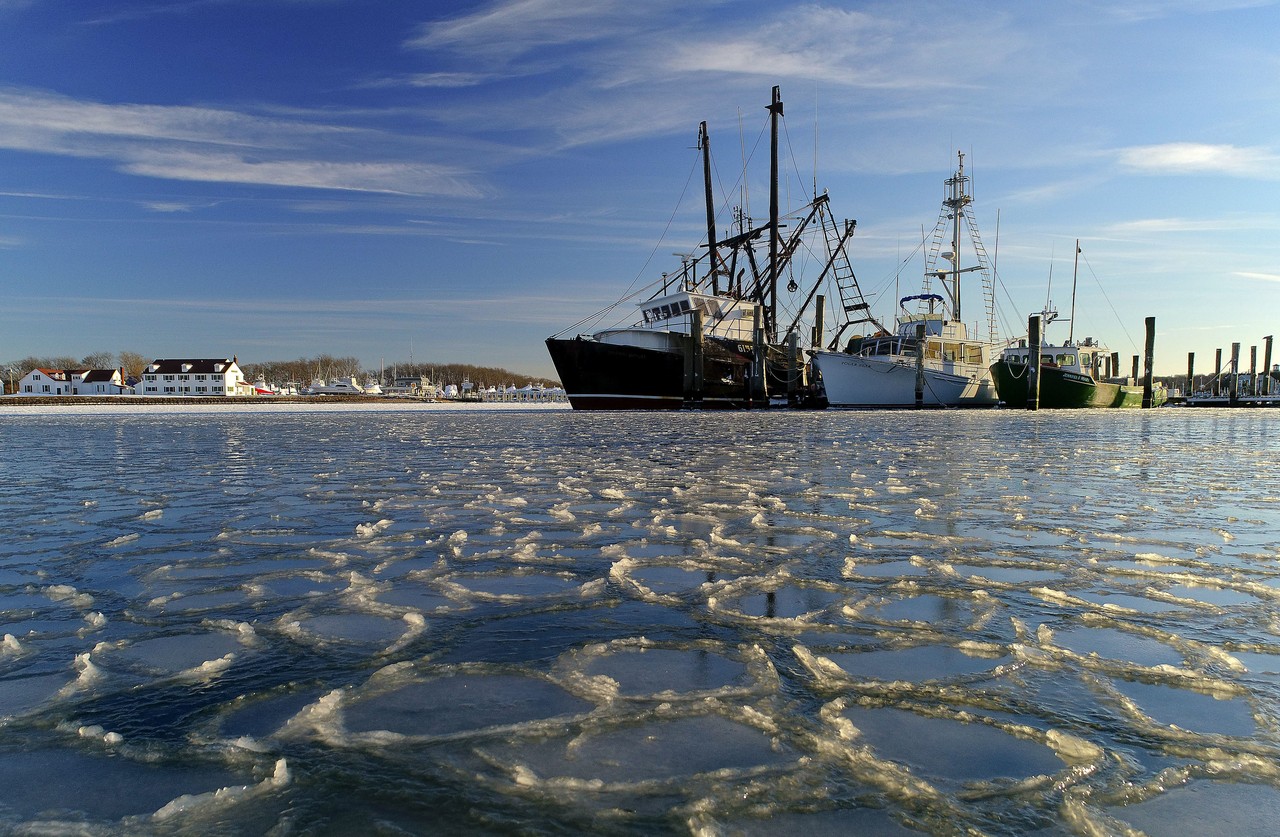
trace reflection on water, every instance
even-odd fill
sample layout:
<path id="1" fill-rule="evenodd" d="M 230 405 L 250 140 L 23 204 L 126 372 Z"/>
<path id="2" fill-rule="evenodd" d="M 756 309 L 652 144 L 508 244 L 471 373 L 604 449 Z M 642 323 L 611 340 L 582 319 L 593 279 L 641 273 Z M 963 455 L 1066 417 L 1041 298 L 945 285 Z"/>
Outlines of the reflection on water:
<path id="1" fill-rule="evenodd" d="M 0 830 L 111 833 L 587 832 L 826 833 L 1271 833 L 1280 802 L 1280 490 L 1267 478 L 1278 450 L 1265 415 L 1209 412 L 585 414 L 554 410 L 151 411 L 122 409 L 70 415 L 23 409 L 0 415 L 0 506 L 8 532 L 0 544 L 0 782 Z"/>

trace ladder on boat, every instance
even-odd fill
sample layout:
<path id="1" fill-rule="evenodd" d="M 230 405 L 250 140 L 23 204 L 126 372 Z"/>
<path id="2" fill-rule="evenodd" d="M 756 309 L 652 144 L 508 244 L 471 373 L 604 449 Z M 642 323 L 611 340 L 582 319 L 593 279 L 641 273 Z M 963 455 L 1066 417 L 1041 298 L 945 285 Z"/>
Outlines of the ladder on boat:
<path id="1" fill-rule="evenodd" d="M 821 224 L 831 262 L 832 277 L 837 289 L 843 313 L 842 323 L 828 345 L 828 349 L 837 349 L 844 332 L 853 326 L 869 323 L 874 324 L 877 329 L 884 329 L 871 313 L 870 306 L 861 290 L 846 250 L 842 243 L 849 238 L 855 221 L 847 220 L 839 225 L 827 206 L 821 214 Z"/>
<path id="2" fill-rule="evenodd" d="M 987 323 L 987 340 L 998 341 L 995 291 L 992 268 L 975 219 L 971 204 L 967 203 L 962 208 L 961 213 L 974 253 L 982 283 L 984 305 Z M 930 238 L 925 261 L 925 271 L 921 290 L 925 294 L 933 293 L 932 280 L 938 276 L 938 264 L 942 256 L 944 245 L 949 248 L 951 244 L 950 237 L 946 234 L 953 219 L 948 208 L 944 206 Z M 943 274 L 949 273 L 949 269 L 942 269 Z M 953 254 L 956 259 L 959 254 Z"/>

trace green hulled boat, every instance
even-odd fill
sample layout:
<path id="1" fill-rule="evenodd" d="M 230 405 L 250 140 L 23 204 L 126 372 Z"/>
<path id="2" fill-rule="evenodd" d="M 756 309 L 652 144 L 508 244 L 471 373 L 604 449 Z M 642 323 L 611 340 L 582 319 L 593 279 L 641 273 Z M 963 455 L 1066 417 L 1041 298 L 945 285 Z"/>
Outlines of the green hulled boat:
<path id="1" fill-rule="evenodd" d="M 1143 386 L 1129 378 L 1119 379 L 1101 376 L 1104 367 L 1110 365 L 1112 359 L 1106 349 L 1090 340 L 1082 344 L 1042 345 L 1040 363 L 1039 406 L 1046 409 L 1061 408 L 1141 408 L 1143 400 Z M 1027 407 L 1029 368 L 1029 348 L 1023 346 L 1006 348 L 990 369 L 1000 401 L 1009 407 L 1023 408 Z M 1159 406 L 1167 399 L 1164 387 L 1157 384 L 1153 389 L 1153 406 Z"/>
<path id="2" fill-rule="evenodd" d="M 1143 408 L 1144 386 L 1136 379 L 1137 367 L 1132 378 L 1121 377 L 1117 357 L 1091 337 L 1078 343 L 1073 340 L 1075 315 L 1076 283 L 1081 247 L 1076 239 L 1071 301 L 1070 331 L 1066 341 L 1059 345 L 1041 343 L 1040 348 L 1038 407 L 1047 409 L 1064 408 Z M 1028 400 L 1030 349 L 1024 339 L 1020 345 L 1005 348 L 990 369 L 999 400 L 1007 407 L 1026 408 Z M 1161 406 L 1167 399 L 1166 389 L 1158 383 L 1153 385 L 1151 406 Z M 1045 328 L 1058 317 L 1046 298 L 1046 306 L 1041 316 Z"/>

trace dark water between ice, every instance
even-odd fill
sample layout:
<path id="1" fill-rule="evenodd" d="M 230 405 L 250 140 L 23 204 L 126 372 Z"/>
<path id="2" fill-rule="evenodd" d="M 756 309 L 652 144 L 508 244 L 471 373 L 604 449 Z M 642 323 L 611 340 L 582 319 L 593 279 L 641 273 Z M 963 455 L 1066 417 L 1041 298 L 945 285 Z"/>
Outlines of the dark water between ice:
<path id="1" fill-rule="evenodd" d="M 1269 412 L 582 414 L 564 411 L 92 412 L 70 415 L 13 409 L 0 422 L 0 831 L 119 833 L 324 834 L 370 833 L 1029 834 L 1272 834 L 1280 817 L 1280 444 Z"/>

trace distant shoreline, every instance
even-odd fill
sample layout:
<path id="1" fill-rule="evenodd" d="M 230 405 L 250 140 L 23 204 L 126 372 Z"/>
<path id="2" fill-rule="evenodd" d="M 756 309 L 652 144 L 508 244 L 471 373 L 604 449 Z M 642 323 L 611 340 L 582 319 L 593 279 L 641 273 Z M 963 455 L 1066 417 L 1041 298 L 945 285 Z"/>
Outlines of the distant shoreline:
<path id="1" fill-rule="evenodd" d="M 58 412 L 57 407 L 72 413 L 83 408 L 119 408 L 123 409 L 147 407 L 179 410 L 216 411 L 223 408 L 249 408 L 274 409 L 347 408 L 360 410 L 380 408 L 385 410 L 498 409 L 570 410 L 569 401 L 497 401 L 392 397 L 369 395 L 345 395 L 305 396 L 190 396 L 184 397 L 94 396 L 44 396 L 12 395 L 0 397 L 0 415 L 15 415 L 31 409 L 36 412 Z"/>
<path id="2" fill-rule="evenodd" d="M 298 404 L 321 403 L 385 403 L 389 402 L 422 403 L 482 403 L 478 401 L 447 400 L 420 398 L 407 398 L 372 395 L 346 394 L 295 396 L 182 396 L 72 395 L 53 396 L 16 394 L 2 396 L 0 404 L 43 406 L 84 404 L 95 405 L 250 404 L 275 403 Z"/>

